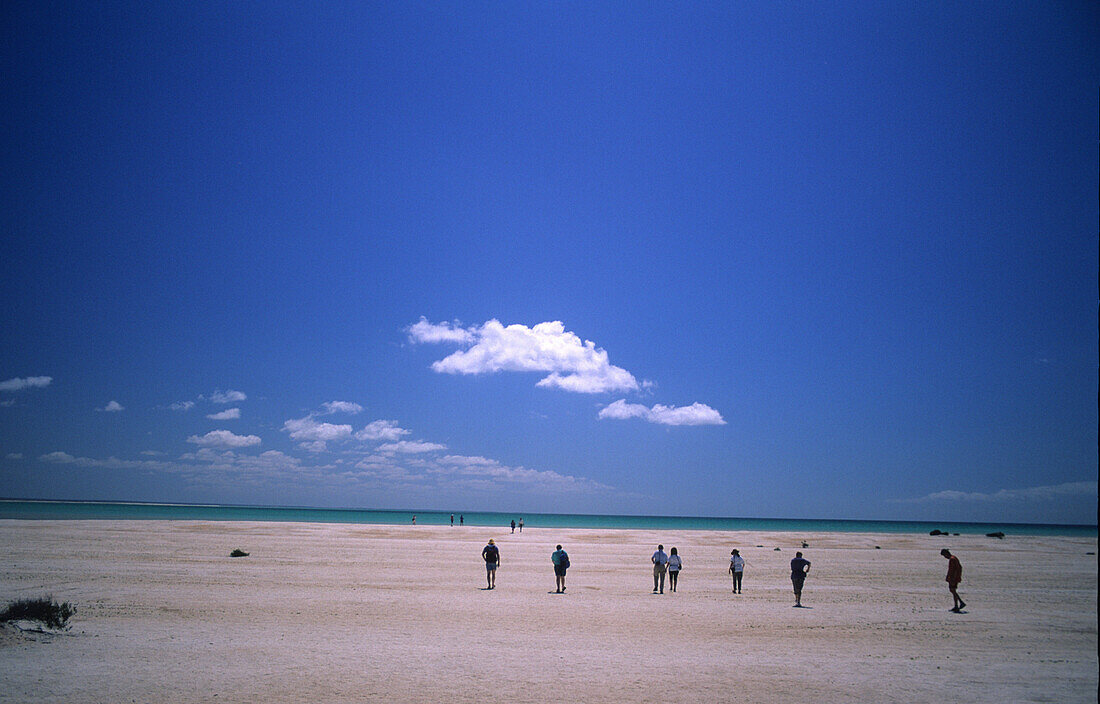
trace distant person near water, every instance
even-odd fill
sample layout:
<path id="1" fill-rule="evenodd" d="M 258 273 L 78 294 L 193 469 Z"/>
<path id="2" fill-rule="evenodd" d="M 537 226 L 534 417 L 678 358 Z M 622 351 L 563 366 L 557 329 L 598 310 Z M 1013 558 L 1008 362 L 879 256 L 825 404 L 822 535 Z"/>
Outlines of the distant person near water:
<path id="1" fill-rule="evenodd" d="M 519 521 L 518 526 L 520 532 L 521 534 L 523 529 L 524 523 L 524 519 L 521 517 Z"/>
<path id="2" fill-rule="evenodd" d="M 677 551 L 677 547 L 671 547 L 668 559 L 668 571 L 670 591 L 677 592 L 677 585 L 678 575 L 682 568 L 682 560 Z"/>
<path id="3" fill-rule="evenodd" d="M 464 515 L 460 515 L 460 525 L 464 525 Z"/>
<path id="4" fill-rule="evenodd" d="M 495 583 L 496 571 L 500 561 L 500 554 L 499 550 L 496 546 L 493 539 L 489 539 L 487 546 L 482 550 L 482 556 L 486 564 L 487 587 L 490 591 L 495 588 Z"/>
<path id="5" fill-rule="evenodd" d="M 570 565 L 568 554 L 559 543 L 551 557 L 556 578 L 556 593 L 563 593 L 566 589 L 566 572 Z"/>
<path id="6" fill-rule="evenodd" d="M 948 584 L 950 592 L 953 598 L 953 605 L 952 612 L 959 613 L 966 605 L 957 592 L 958 585 L 961 581 L 962 573 L 961 561 L 946 548 L 941 550 L 941 555 L 948 559 L 948 569 L 945 580 Z"/>
<path id="7" fill-rule="evenodd" d="M 513 519 L 511 522 L 511 531 L 514 535 L 516 528 L 516 521 Z"/>
<path id="8" fill-rule="evenodd" d="M 454 514 L 451 514 L 450 517 L 450 524 L 453 528 L 454 522 Z"/>
<path id="9" fill-rule="evenodd" d="M 658 593 L 658 587 L 660 590 L 660 594 L 664 594 L 664 588 L 665 574 L 667 567 L 668 557 L 663 550 L 663 545 L 658 545 L 657 550 L 651 557 L 651 561 L 653 564 L 653 574 L 654 584 L 653 593 Z"/>
<path id="10" fill-rule="evenodd" d="M 796 602 L 795 607 L 802 607 L 801 602 L 801 596 L 806 576 L 811 564 L 808 560 L 804 559 L 802 552 L 796 552 L 795 558 L 791 560 L 791 576 Z"/>
<path id="11" fill-rule="evenodd" d="M 416 517 L 414 514 L 412 517 L 412 524 L 415 525 L 416 523 Z"/>
<path id="12" fill-rule="evenodd" d="M 731 551 L 730 566 L 729 570 L 732 576 L 733 584 L 733 593 L 741 594 L 741 590 L 743 573 L 745 563 L 744 559 L 740 556 L 738 548 Z"/>

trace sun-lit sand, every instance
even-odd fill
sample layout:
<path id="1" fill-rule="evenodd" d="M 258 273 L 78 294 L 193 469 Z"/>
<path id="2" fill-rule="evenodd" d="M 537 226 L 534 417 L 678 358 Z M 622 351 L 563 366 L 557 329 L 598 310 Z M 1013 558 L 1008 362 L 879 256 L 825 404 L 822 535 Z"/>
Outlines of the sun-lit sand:
<path id="1" fill-rule="evenodd" d="M 639 702 L 1072 702 L 1097 701 L 1097 567 L 1095 538 L 824 534 L 546 529 L 527 527 L 522 534 L 480 527 L 136 521 L 8 521 L 0 521 L 0 600 L 51 594 L 78 607 L 68 634 L 20 633 L 7 626 L 0 635 L 0 700 L 23 702 Z M 685 561 L 678 594 L 653 595 L 649 557 L 658 542 L 678 548 Z M 963 560 L 966 613 L 952 614 L 939 549 L 947 546 Z M 794 609 L 787 563 L 800 548 L 812 562 L 802 609 Z M 485 591 L 481 547 L 492 536 L 503 553 L 496 591 Z M 550 554 L 559 541 L 571 554 L 567 594 L 556 596 Z M 742 595 L 732 594 L 727 569 L 730 548 L 739 547 L 747 562 Z M 248 558 L 229 558 L 234 547 L 252 553 Z"/>

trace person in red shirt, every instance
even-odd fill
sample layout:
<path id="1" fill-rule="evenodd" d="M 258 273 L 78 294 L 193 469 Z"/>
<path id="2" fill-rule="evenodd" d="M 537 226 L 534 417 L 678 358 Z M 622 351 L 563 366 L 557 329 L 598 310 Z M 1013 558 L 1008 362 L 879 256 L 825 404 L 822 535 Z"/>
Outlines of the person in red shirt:
<path id="1" fill-rule="evenodd" d="M 953 598 L 954 607 L 950 610 L 957 613 L 961 611 L 966 605 L 957 592 L 957 586 L 961 582 L 962 572 L 961 563 L 957 557 L 951 554 L 947 548 L 941 550 L 941 555 L 948 559 L 948 569 L 946 577 L 946 581 Z"/>

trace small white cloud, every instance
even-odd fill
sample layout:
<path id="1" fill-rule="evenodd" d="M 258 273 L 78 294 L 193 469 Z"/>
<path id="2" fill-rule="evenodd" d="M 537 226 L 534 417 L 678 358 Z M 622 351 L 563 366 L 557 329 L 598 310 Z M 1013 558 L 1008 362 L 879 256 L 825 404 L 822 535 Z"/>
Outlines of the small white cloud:
<path id="1" fill-rule="evenodd" d="M 356 414 L 360 413 L 364 409 L 358 404 L 353 402 L 339 401 L 324 402 L 322 406 L 326 415 L 337 413 Z"/>
<path id="2" fill-rule="evenodd" d="M 285 421 L 283 430 L 289 433 L 292 439 L 306 442 L 317 441 L 331 441 L 344 439 L 351 436 L 353 426 L 341 424 L 319 423 L 310 416 L 299 419 L 292 419 Z"/>
<path id="3" fill-rule="evenodd" d="M 499 462 L 495 460 L 479 456 L 447 455 L 439 459 L 440 464 L 470 467 L 471 466 L 499 466 Z"/>
<path id="4" fill-rule="evenodd" d="M 448 323 L 432 324 L 422 316 L 419 322 L 410 326 L 406 329 L 412 342 L 429 343 L 454 343 L 461 344 L 473 342 L 476 334 L 471 330 L 464 330 L 456 320 L 454 324 Z"/>
<path id="5" fill-rule="evenodd" d="M 206 417 L 213 420 L 222 420 L 239 419 L 241 416 L 241 412 L 239 408 L 232 408 L 213 414 L 208 414 Z"/>
<path id="6" fill-rule="evenodd" d="M 109 401 L 104 408 L 97 408 L 96 410 L 104 412 L 120 412 L 124 410 L 124 407 L 115 400 Z"/>
<path id="7" fill-rule="evenodd" d="M 402 440 L 396 442 L 384 444 L 377 448 L 377 452 L 388 453 L 401 453 L 406 454 L 432 452 L 446 449 L 445 445 L 436 443 L 417 441 L 408 441 Z"/>
<path id="8" fill-rule="evenodd" d="M 430 367 L 436 372 L 454 374 L 482 374 L 506 371 L 549 373 L 536 384 L 541 387 L 552 387 L 579 393 L 598 393 L 612 391 L 634 391 L 640 388 L 639 383 L 631 373 L 610 363 L 606 351 L 566 330 L 562 321 L 543 322 L 530 327 L 517 324 L 505 326 L 495 319 L 488 321 L 481 326 L 464 330 L 446 323 L 432 324 L 422 317 L 419 322 L 408 329 L 411 339 L 418 342 L 453 343 L 469 346 L 433 363 Z"/>
<path id="9" fill-rule="evenodd" d="M 0 391 L 18 391 L 29 388 L 42 388 L 48 386 L 52 381 L 52 377 L 48 376 L 38 376 L 36 377 L 13 378 L 0 382 Z"/>
<path id="10" fill-rule="evenodd" d="M 242 392 L 229 389 L 225 391 L 216 390 L 206 399 L 212 402 L 219 404 L 225 404 L 244 401 L 248 397 Z"/>
<path id="11" fill-rule="evenodd" d="M 202 436 L 193 435 L 187 438 L 187 442 L 205 447 L 218 447 L 237 448 L 258 445 L 262 442 L 259 437 L 252 435 L 237 435 L 227 430 L 213 430 Z"/>
<path id="12" fill-rule="evenodd" d="M 303 442 L 299 443 L 299 447 L 310 452 L 318 453 L 327 451 L 327 443 L 321 439 L 317 441 Z"/>
<path id="13" fill-rule="evenodd" d="M 23 460 L 23 453 L 9 453 L 6 455 L 6 459 L 11 460 Z"/>
<path id="14" fill-rule="evenodd" d="M 649 422 L 673 426 L 722 425 L 727 424 L 718 411 L 704 404 L 696 402 L 690 406 L 674 407 L 657 404 L 650 408 L 640 404 L 629 403 L 624 400 L 619 400 L 602 409 L 597 416 L 601 419 L 618 419 L 641 418 Z"/>
<path id="15" fill-rule="evenodd" d="M 994 493 L 968 492 L 948 490 L 933 493 L 922 497 L 899 501 L 903 503 L 922 503 L 942 501 L 969 502 L 1048 501 L 1077 496 L 1096 496 L 1098 492 L 1098 483 L 1094 481 L 1085 481 L 1033 487 L 1021 489 L 1002 489 Z"/>
<path id="16" fill-rule="evenodd" d="M 75 457 L 67 453 L 59 451 L 57 451 L 41 455 L 38 459 L 42 461 L 60 464 L 68 464 L 76 461 Z"/>
<path id="17" fill-rule="evenodd" d="M 150 450 L 143 450 L 140 454 L 147 456 L 164 456 L 166 453 L 160 451 Z"/>
<path id="18" fill-rule="evenodd" d="M 179 411 L 186 411 L 193 407 L 196 404 L 192 401 L 182 401 L 173 403 L 168 406 L 169 409 Z"/>
<path id="19" fill-rule="evenodd" d="M 363 441 L 382 441 L 391 442 L 399 440 L 402 436 L 409 435 L 411 431 L 399 427 L 397 421 L 391 420 L 377 420 L 370 423 L 355 434 L 356 438 Z"/>

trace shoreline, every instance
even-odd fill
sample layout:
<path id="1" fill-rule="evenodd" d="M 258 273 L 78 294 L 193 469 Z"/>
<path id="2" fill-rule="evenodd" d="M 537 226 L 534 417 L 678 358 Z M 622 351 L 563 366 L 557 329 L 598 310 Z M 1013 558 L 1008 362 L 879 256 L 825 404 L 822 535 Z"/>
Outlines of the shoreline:
<path id="1" fill-rule="evenodd" d="M 470 525 L 491 527 L 529 516 L 528 524 L 546 527 L 601 529 L 605 528 L 652 529 L 842 532 L 869 532 L 927 534 L 932 530 L 964 534 L 1000 532 L 1019 536 L 1052 535 L 1094 537 L 1099 533 L 1096 525 L 992 522 L 769 518 L 749 517 L 668 516 L 482 512 L 455 512 L 455 516 L 468 515 Z M 447 525 L 450 511 L 418 511 L 387 509 L 366 509 L 143 502 L 47 500 L 0 498 L 0 519 L 53 520 L 204 520 L 233 521 L 248 520 L 299 523 L 343 523 L 365 525 L 407 525 L 415 515 L 422 525 Z"/>
<path id="2" fill-rule="evenodd" d="M 156 700 L 166 702 L 217 701 L 546 701 L 563 696 L 580 701 L 720 701 L 732 698 L 768 703 L 808 697 L 858 701 L 1083 701 L 1096 696 L 1096 573 L 1096 538 L 1049 536 L 994 538 L 868 533 L 597 529 L 525 527 L 523 533 L 477 526 L 138 520 L 0 521 L 0 545 L 7 557 L 0 578 L 0 600 L 51 595 L 78 607 L 70 633 L 32 638 L 0 632 L 0 673 L 12 701 Z M 658 542 L 678 548 L 685 561 L 677 594 L 654 595 L 649 557 Z M 961 556 L 966 614 L 950 614 L 942 546 Z M 794 610 L 788 563 L 798 549 L 813 563 L 802 599 L 807 608 Z M 560 542 L 572 558 L 566 595 L 555 595 L 550 554 Z M 480 550 L 491 537 L 502 551 L 496 590 L 486 591 Z M 742 595 L 732 595 L 727 567 L 730 548 L 738 547 L 747 561 Z M 235 547 L 250 553 L 245 559 L 227 557 Z"/>

